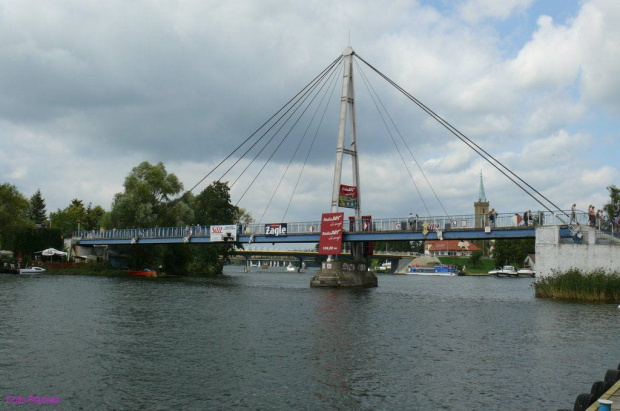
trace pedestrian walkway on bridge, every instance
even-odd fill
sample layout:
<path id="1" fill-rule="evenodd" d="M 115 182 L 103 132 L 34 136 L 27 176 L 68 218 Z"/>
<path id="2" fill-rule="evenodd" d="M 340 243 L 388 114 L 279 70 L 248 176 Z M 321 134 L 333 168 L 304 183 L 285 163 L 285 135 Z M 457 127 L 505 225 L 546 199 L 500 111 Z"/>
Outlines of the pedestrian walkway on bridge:
<path id="1" fill-rule="evenodd" d="M 417 226 L 409 227 L 407 223 L 407 217 L 375 219 L 369 218 L 360 221 L 352 219 L 344 227 L 345 241 L 377 241 L 458 239 L 530 238 L 535 236 L 535 226 L 544 225 L 553 225 L 566 226 L 566 215 L 560 212 L 556 213 L 543 211 L 534 213 L 534 225 L 525 226 L 516 219 L 517 213 L 505 213 L 497 215 L 494 226 L 487 225 L 487 221 L 480 222 L 480 216 L 467 215 L 420 217 Z M 74 232 L 73 237 L 76 242 L 85 245 L 111 244 L 162 243 L 211 243 L 211 226 L 196 225 L 180 227 L 163 227 L 82 231 Z M 259 242 L 272 243 L 299 243 L 318 242 L 320 226 L 320 221 L 281 223 L 287 226 L 286 234 L 267 235 L 265 227 L 272 224 L 229 225 L 236 230 L 235 241 L 245 243 Z M 578 221 L 585 224 L 588 218 L 586 213 L 578 213 Z"/>

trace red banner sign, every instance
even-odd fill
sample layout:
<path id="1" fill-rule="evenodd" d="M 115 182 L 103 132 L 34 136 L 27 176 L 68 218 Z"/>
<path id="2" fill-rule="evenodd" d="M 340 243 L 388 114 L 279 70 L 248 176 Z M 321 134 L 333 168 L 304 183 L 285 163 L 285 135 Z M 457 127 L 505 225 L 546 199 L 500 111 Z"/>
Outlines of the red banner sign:
<path id="1" fill-rule="evenodd" d="M 344 185 L 340 184 L 339 201 L 339 206 L 349 208 L 357 208 L 357 200 L 358 196 L 357 187 L 353 186 Z"/>
<path id="2" fill-rule="evenodd" d="M 322 214 L 321 223 L 321 229 L 318 254 L 323 255 L 340 255 L 342 248 L 344 213 L 326 213 Z"/>

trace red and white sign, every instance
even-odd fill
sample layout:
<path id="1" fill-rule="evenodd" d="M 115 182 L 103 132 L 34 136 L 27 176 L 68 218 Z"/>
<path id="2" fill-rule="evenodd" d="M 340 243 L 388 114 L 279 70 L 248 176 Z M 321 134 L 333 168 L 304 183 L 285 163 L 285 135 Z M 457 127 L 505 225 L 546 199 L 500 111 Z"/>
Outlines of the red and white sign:
<path id="1" fill-rule="evenodd" d="M 341 213 L 326 213 L 322 214 L 321 223 L 321 228 L 318 253 L 321 255 L 340 255 L 342 250 L 343 227 L 344 219 L 344 213 L 340 212 Z"/>
<path id="2" fill-rule="evenodd" d="M 339 207 L 357 208 L 357 202 L 358 194 L 356 186 L 351 186 L 340 184 L 339 201 Z"/>
<path id="3" fill-rule="evenodd" d="M 228 241 L 235 242 L 237 238 L 237 225 L 215 225 L 210 227 L 210 242 L 221 242 Z"/>

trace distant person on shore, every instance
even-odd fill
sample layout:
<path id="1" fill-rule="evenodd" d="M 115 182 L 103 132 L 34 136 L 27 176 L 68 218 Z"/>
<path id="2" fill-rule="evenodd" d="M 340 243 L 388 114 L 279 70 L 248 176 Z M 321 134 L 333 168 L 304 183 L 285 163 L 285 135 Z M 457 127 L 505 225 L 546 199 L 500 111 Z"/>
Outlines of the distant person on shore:
<path id="1" fill-rule="evenodd" d="M 573 223 L 573 222 L 578 225 L 579 225 L 576 218 L 576 203 L 572 205 L 571 210 L 571 214 L 570 218 L 569 225 Z"/>

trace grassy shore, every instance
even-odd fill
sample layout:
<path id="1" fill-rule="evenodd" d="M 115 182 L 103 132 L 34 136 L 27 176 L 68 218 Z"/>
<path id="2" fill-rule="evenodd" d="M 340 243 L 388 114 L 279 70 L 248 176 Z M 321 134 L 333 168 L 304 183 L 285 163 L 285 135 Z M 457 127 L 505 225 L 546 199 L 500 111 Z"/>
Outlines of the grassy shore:
<path id="1" fill-rule="evenodd" d="M 541 298 L 552 298 L 570 301 L 597 302 L 609 302 L 616 303 L 620 302 L 620 273 L 616 272 L 609 274 L 601 270 L 595 270 L 588 272 L 583 272 L 577 269 L 571 269 L 569 271 L 555 274 L 538 280 L 535 284 L 535 296 Z"/>
<path id="2" fill-rule="evenodd" d="M 494 269 L 494 260 L 485 258 L 479 260 L 479 265 L 476 267 L 471 266 L 470 259 L 467 257 L 439 257 L 440 263 L 450 265 L 455 265 L 461 268 L 464 266 L 466 267 L 466 275 L 488 275 L 489 271 Z"/>

